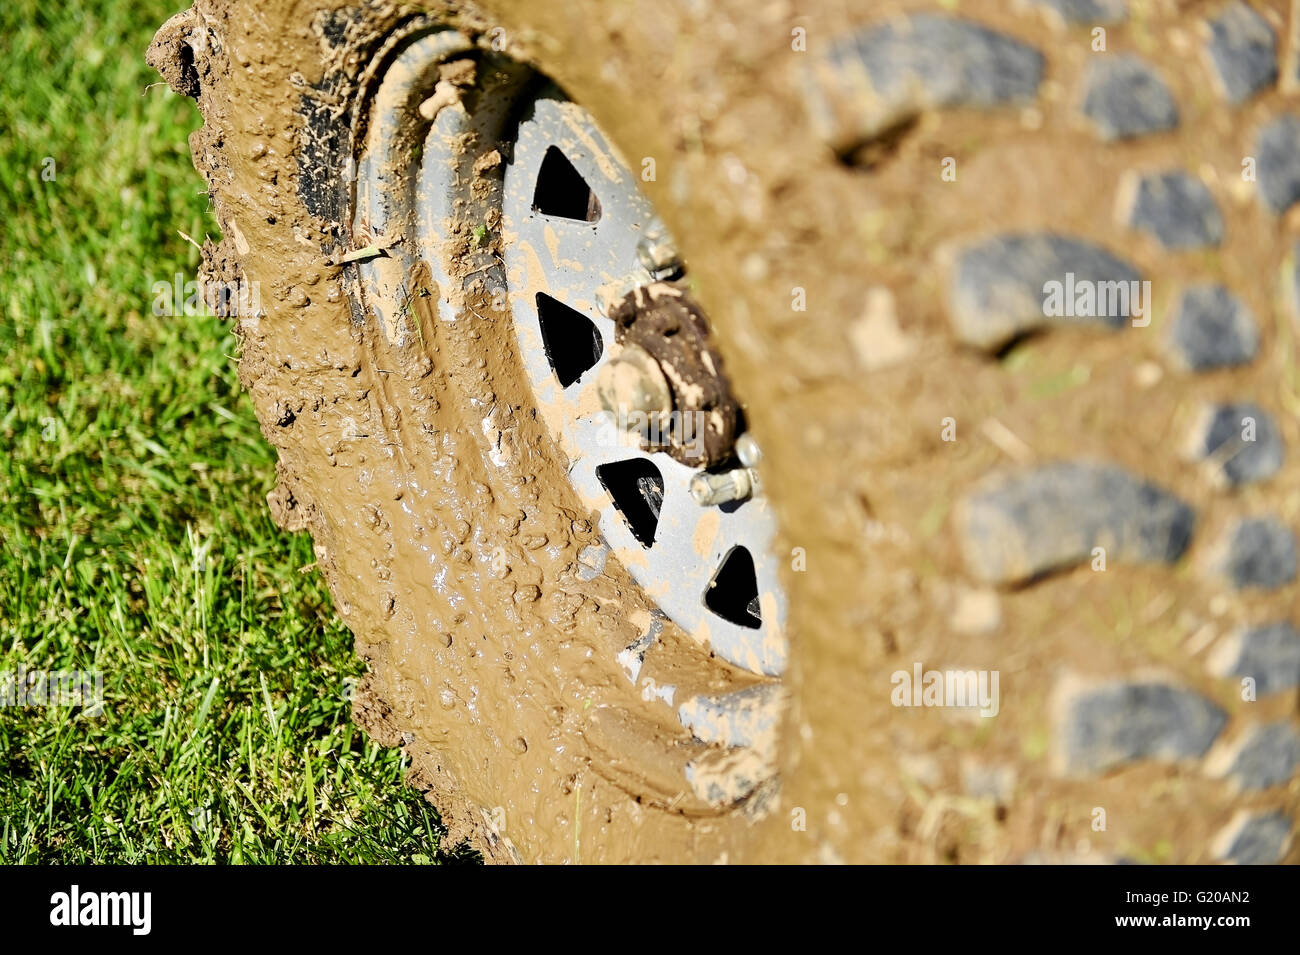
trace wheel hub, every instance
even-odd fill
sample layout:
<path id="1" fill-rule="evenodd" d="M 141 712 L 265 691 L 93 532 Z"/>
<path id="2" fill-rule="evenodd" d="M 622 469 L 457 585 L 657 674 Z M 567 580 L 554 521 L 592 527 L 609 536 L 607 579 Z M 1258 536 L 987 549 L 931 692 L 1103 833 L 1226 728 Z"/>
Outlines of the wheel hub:
<path id="1" fill-rule="evenodd" d="M 709 343 L 703 317 L 682 286 L 658 281 L 670 270 L 681 270 L 674 246 L 627 167 L 585 111 L 550 86 L 523 105 L 504 179 L 503 210 L 507 288 L 524 365 L 540 410 L 569 460 L 569 477 L 583 501 L 598 512 L 601 532 L 614 555 L 668 616 L 727 661 L 765 676 L 780 674 L 785 661 L 784 606 L 772 553 L 775 520 L 762 496 L 710 494 L 701 505 L 690 490 L 701 469 L 676 458 L 736 467 L 732 448 L 741 417 L 720 373 L 720 360 Z M 642 442 L 641 431 L 608 409 L 600 388 L 624 365 L 641 361 L 640 386 L 658 368 L 666 378 L 673 398 L 672 420 L 666 440 Z"/>

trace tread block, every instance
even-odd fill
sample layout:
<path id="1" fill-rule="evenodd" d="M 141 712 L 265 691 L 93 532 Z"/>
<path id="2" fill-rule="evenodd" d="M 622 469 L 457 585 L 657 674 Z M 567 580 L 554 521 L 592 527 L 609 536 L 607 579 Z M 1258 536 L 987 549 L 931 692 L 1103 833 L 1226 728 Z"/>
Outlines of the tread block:
<path id="1" fill-rule="evenodd" d="M 1230 779 L 1241 791 L 1263 790 L 1289 782 L 1300 762 L 1300 735 L 1293 724 L 1285 720 L 1253 727 L 1224 752 L 1213 775 Z"/>
<path id="2" fill-rule="evenodd" d="M 1188 689 L 1160 682 L 1113 682 L 1096 685 L 1070 685 L 1079 681 L 1070 680 L 1059 690 L 1057 716 L 1058 768 L 1070 775 L 1099 773 L 1125 764 L 1150 759 L 1174 761 L 1201 757 L 1210 747 L 1227 723 L 1227 714 L 1209 699 Z"/>
<path id="3" fill-rule="evenodd" d="M 1178 125 L 1179 117 L 1177 106 L 1167 86 L 1155 70 L 1139 58 L 1130 54 L 1115 53 L 1094 59 L 1085 78 L 1082 113 L 1092 121 L 1100 137 L 1106 141 L 1133 138 L 1173 129 Z"/>
<path id="4" fill-rule="evenodd" d="M 1133 199 L 1125 219 L 1125 224 L 1150 234 L 1167 250 L 1181 250 L 1218 246 L 1222 239 L 1224 228 L 1223 220 L 1217 205 L 1208 188 L 1196 177 L 1181 169 L 1138 176 L 1133 185 Z"/>
<path id="5" fill-rule="evenodd" d="M 1231 104 L 1239 104 L 1277 80 L 1276 34 L 1266 20 L 1246 3 L 1236 0 L 1208 23 L 1210 35 L 1207 51 L 1223 97 Z"/>
<path id="6" fill-rule="evenodd" d="M 1300 119 L 1292 115 L 1284 115 L 1262 127 L 1258 133 L 1255 148 L 1257 186 L 1261 201 L 1268 210 L 1279 215 L 1285 212 L 1300 199 Z"/>
<path id="7" fill-rule="evenodd" d="M 950 287 L 949 314 L 957 338 L 967 344 L 989 349 L 999 348 L 1019 335 L 1050 325 L 1093 324 L 1117 329 L 1125 324 L 1132 310 L 1132 295 L 1141 276 L 1126 262 L 1085 240 L 1049 233 L 1021 233 L 994 237 L 967 248 L 957 258 Z M 1049 314 L 1047 285 L 1051 282 L 1061 283 L 1069 306 L 1077 304 L 1077 297 L 1068 290 L 1090 286 L 1095 292 L 1090 314 L 1077 314 L 1088 309 L 1069 308 L 1076 314 Z"/>
<path id="8" fill-rule="evenodd" d="M 1254 317 L 1244 304 L 1221 285 L 1199 285 L 1186 289 L 1174 309 L 1167 344 L 1175 359 L 1187 370 L 1203 371 L 1248 363 L 1255 357 L 1260 340 Z"/>
<path id="9" fill-rule="evenodd" d="M 1230 527 L 1216 548 L 1217 554 L 1213 562 L 1215 570 L 1239 590 L 1248 588 L 1272 590 L 1290 583 L 1297 574 L 1297 547 L 1295 538 L 1290 529 L 1275 519 L 1265 517 L 1240 520 Z"/>
<path id="10" fill-rule="evenodd" d="M 1028 0 L 1032 5 L 1048 11 L 1066 25 L 1108 25 L 1122 22 L 1127 16 L 1127 7 L 1126 0 Z"/>
<path id="11" fill-rule="evenodd" d="M 1291 821 L 1279 812 L 1253 812 L 1244 810 L 1237 813 L 1224 829 L 1215 838 L 1213 852 L 1215 859 L 1240 864 L 1272 864 L 1282 860 L 1290 844 Z"/>
<path id="12" fill-rule="evenodd" d="M 983 580 L 1006 584 L 1029 580 L 1053 570 L 1072 566 L 1093 559 L 1094 548 L 1104 547 L 1107 560 L 1138 563 L 1173 563 L 1185 552 L 1195 527 L 1195 514 L 1189 506 L 1170 493 L 1116 466 L 1084 463 L 1056 463 L 1004 479 L 964 501 L 958 512 L 958 533 L 969 572 Z"/>
<path id="13" fill-rule="evenodd" d="M 1232 635 L 1215 649 L 1209 661 L 1210 671 L 1219 677 L 1252 678 L 1257 694 L 1263 695 L 1292 689 L 1300 685 L 1300 634 L 1290 623 L 1284 621 L 1244 628 Z"/>
<path id="14" fill-rule="evenodd" d="M 1206 462 L 1217 480 L 1229 486 L 1238 486 L 1266 479 L 1280 470 L 1284 455 L 1282 439 L 1272 417 L 1260 407 L 1250 402 L 1207 406 L 1192 427 L 1188 450 L 1192 459 Z"/>
<path id="15" fill-rule="evenodd" d="M 1045 59 L 1038 51 L 1006 35 L 968 21 L 943 15 L 917 14 L 870 26 L 836 42 L 824 58 L 817 59 L 806 87 L 810 112 L 825 138 L 838 148 L 847 148 L 880 135 L 928 108 L 986 108 L 1031 101 L 1036 95 L 1044 73 Z"/>

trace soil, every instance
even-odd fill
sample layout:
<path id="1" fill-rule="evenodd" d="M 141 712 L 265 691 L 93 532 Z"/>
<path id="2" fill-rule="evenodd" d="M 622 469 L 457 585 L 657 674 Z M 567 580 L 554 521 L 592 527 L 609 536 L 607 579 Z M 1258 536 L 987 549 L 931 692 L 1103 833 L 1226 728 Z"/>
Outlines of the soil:
<path id="1" fill-rule="evenodd" d="M 1285 442 L 1297 441 L 1291 331 L 1275 289 L 1295 220 L 1276 221 L 1237 186 L 1242 156 L 1260 123 L 1292 102 L 1288 92 L 1268 91 L 1237 112 L 1223 110 L 1197 70 L 1164 70 L 1185 115 L 1174 134 L 1104 150 L 1078 120 L 1071 97 L 1092 54 L 1086 40 L 1002 0 L 964 0 L 959 12 L 1041 49 L 1050 59 L 1040 102 L 1023 110 L 925 112 L 860 166 L 822 145 L 803 93 L 806 59 L 855 27 L 930 3 L 836 0 L 813 16 L 788 0 L 650 0 L 425 4 L 476 43 L 538 66 L 595 116 L 635 170 L 653 157 L 657 178 L 642 185 L 677 239 L 750 426 L 763 447 L 762 479 L 780 518 L 792 654 L 778 789 L 729 812 L 682 791 L 683 766 L 699 748 L 626 680 L 614 657 L 649 627 L 652 605 L 619 567 L 582 581 L 578 556 L 596 540 L 593 516 L 566 485 L 561 456 L 533 415 L 511 338 L 478 290 L 441 290 L 483 313 L 450 329 L 416 300 L 417 334 L 405 337 L 358 314 L 341 255 L 369 244 L 353 234 L 337 177 L 351 105 L 383 57 L 380 42 L 412 12 L 385 2 L 201 0 L 162 30 L 149 56 L 175 89 L 197 97 L 206 122 L 190 141 L 227 238 L 206 256 L 211 266 L 260 283 L 266 315 L 240 317 L 241 379 L 281 460 L 270 508 L 284 528 L 312 531 L 318 563 L 370 669 L 355 702 L 357 720 L 378 741 L 407 748 L 414 784 L 428 791 L 456 839 L 469 838 L 493 861 L 756 861 L 1007 862 L 1036 856 L 1207 862 L 1213 836 L 1242 805 L 1297 811 L 1298 790 L 1248 797 L 1186 766 L 1140 762 L 1099 777 L 1071 778 L 1054 770 L 1053 690 L 1066 675 L 1169 674 L 1223 706 L 1237 726 L 1294 712 L 1288 693 L 1249 703 L 1206 671 L 1199 645 L 1237 625 L 1286 613 L 1295 591 L 1225 596 L 1195 571 L 1219 528 L 1243 510 L 1297 517 L 1296 460 L 1266 485 L 1226 495 L 1179 456 L 1184 427 L 1204 399 L 1249 396 L 1275 411 Z M 945 309 L 946 267 L 958 240 L 1021 227 L 1073 231 L 1120 251 L 1154 281 L 1157 317 L 1189 279 L 1228 281 L 1260 318 L 1263 358 L 1252 367 L 1196 378 L 1169 369 L 1156 334 L 1052 331 L 995 356 L 957 343 Z M 1068 571 L 1017 589 L 988 588 L 963 563 L 953 516 L 959 501 L 990 472 L 1080 456 L 1115 462 L 1175 492 L 1199 513 L 1197 537 L 1185 566 Z M 1231 243 L 1218 253 L 1173 258 L 1116 228 L 1110 189 L 1129 169 L 1189 165 L 1215 184 Z M 891 673 L 924 665 L 1001 671 L 999 716 L 891 704 Z M 1199 38 L 1180 2 L 1133 2 L 1133 22 L 1112 31 L 1112 44 L 1173 64 Z M 659 682 L 719 691 L 753 682 L 744 672 L 701 659 L 694 639 L 667 626 Z M 448 103 L 470 84 L 451 77 L 438 86 Z M 970 782 L 981 777 L 1003 781 L 991 799 Z M 940 179 L 943 158 L 957 159 L 957 182 Z M 489 466 L 489 447 L 509 448 L 504 465 Z M 451 240 L 470 251 L 469 218 Z M 806 30 L 807 52 L 791 48 L 794 28 Z M 1285 2 L 1267 7 L 1284 27 Z"/>
<path id="2" fill-rule="evenodd" d="M 672 398 L 668 409 L 677 413 L 677 427 L 662 429 L 669 432 L 669 450 L 676 459 L 694 467 L 712 467 L 733 458 L 741 409 L 730 392 L 723 361 L 710 343 L 707 320 L 699 306 L 686 290 L 661 282 L 632 292 L 608 313 L 615 324 L 618 344 L 640 346 L 664 375 Z"/>

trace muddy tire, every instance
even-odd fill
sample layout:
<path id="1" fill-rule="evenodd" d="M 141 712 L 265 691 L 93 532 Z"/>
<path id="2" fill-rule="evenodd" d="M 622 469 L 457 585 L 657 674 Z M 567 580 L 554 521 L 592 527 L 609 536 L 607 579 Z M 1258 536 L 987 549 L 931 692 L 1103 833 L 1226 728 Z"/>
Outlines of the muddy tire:
<path id="1" fill-rule="evenodd" d="M 1296 201 L 1300 200 L 1300 27 L 1284 2 L 1177 3 L 1160 0 L 969 0 L 954 14 L 924 3 L 846 3 L 836 16 L 799 17 L 786 5 L 495 1 L 415 12 L 383 3 L 201 1 L 162 28 L 148 56 L 176 91 L 196 98 L 206 123 L 190 140 L 226 238 L 204 252 L 210 277 L 260 287 L 261 312 L 239 315 L 241 378 L 281 459 L 270 508 L 286 529 L 312 531 L 319 565 L 369 667 L 355 716 L 377 740 L 402 747 L 450 827 L 496 860 L 1294 861 L 1300 636 L 1294 625 L 1297 563 Z M 620 559 L 589 567 L 600 538 L 592 510 L 566 480 L 565 457 L 537 418 L 510 328 L 513 297 L 497 302 L 471 265 L 508 251 L 509 229 L 448 226 L 439 256 L 466 266 L 449 282 L 384 280 L 406 290 L 410 335 L 384 319 L 364 251 L 393 235 L 360 235 L 355 170 L 374 141 L 370 105 L 415 37 L 455 30 L 452 58 L 477 63 L 476 79 L 458 87 L 468 110 L 513 63 L 550 78 L 599 122 L 676 238 L 750 427 L 763 449 L 762 485 L 776 512 L 791 661 L 779 680 L 720 659 L 695 634 L 660 625 L 654 668 L 631 679 L 620 660 L 661 618 Z M 762 699 L 713 739 L 656 694 L 668 685 L 683 699 Z M 464 141 L 465 175 L 495 189 L 492 142 Z M 455 75 L 433 71 L 404 93 L 412 111 Z M 780 737 L 765 728 L 786 698 Z"/>

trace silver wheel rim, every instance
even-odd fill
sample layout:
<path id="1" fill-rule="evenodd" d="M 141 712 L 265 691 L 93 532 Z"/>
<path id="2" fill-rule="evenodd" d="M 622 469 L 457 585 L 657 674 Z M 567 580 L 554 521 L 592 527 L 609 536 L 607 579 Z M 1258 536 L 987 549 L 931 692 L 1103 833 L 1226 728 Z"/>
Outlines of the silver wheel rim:
<path id="1" fill-rule="evenodd" d="M 649 284 L 653 279 L 638 259 L 638 245 L 649 232 L 665 233 L 628 168 L 583 108 L 546 90 L 524 106 L 505 175 L 503 200 L 506 278 L 521 356 L 540 412 L 568 460 L 570 480 L 585 505 L 597 511 L 601 533 L 612 552 L 662 611 L 724 660 L 756 673 L 779 676 L 785 666 L 784 602 L 772 554 L 776 525 L 768 503 L 761 495 L 727 505 L 702 507 L 691 497 L 688 486 L 698 471 L 662 452 L 644 452 L 621 431 L 613 414 L 601 408 L 595 392 L 595 377 L 614 351 L 614 324 L 601 312 L 599 290 Z M 587 319 L 601 338 L 600 356 L 570 385 L 562 387 L 543 332 L 538 296 L 543 295 Z M 650 544 L 639 538 L 610 486 L 610 474 L 624 462 L 647 462 L 662 478 L 663 500 Z M 557 150 L 599 199 L 599 218 L 594 222 L 545 213 L 538 208 L 543 164 Z M 733 623 L 706 602 L 725 562 L 736 560 L 742 568 L 746 553 L 751 560 L 760 619 L 731 612 L 750 624 Z"/>

